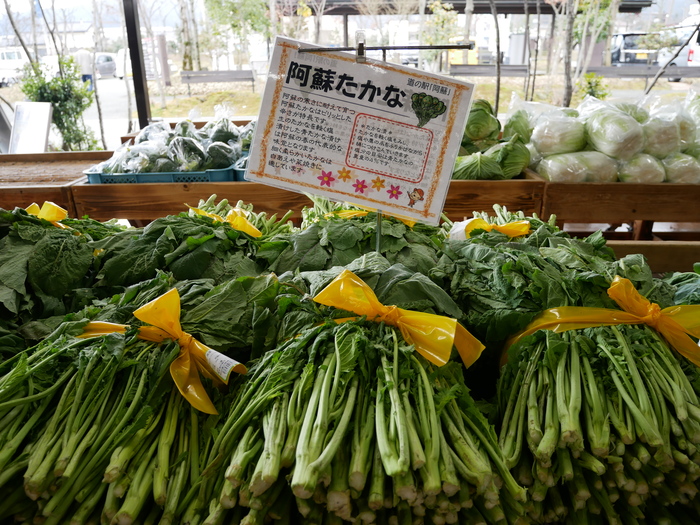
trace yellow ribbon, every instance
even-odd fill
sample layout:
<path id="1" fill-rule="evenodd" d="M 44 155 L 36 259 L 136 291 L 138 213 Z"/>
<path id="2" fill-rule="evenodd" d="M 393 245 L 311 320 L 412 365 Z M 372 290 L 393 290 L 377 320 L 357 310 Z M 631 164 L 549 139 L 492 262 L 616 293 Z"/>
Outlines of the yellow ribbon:
<path id="1" fill-rule="evenodd" d="M 262 234 L 253 224 L 248 221 L 246 217 L 248 212 L 239 208 L 232 208 L 225 217 L 212 213 L 187 205 L 189 209 L 190 209 L 199 215 L 208 217 L 218 222 L 228 223 L 235 229 L 243 232 L 253 237 L 260 237 Z"/>
<path id="2" fill-rule="evenodd" d="M 315 297 L 314 301 L 327 306 L 331 306 L 357 314 L 379 322 L 383 322 L 399 328 L 406 342 L 413 345 L 420 354 L 434 364 L 441 366 L 448 362 L 453 346 L 457 347 L 464 364 L 469 368 L 479 357 L 485 347 L 475 338 L 455 319 L 433 314 L 406 310 L 393 306 L 385 306 L 379 301 L 371 288 L 352 272 L 346 269 Z"/>
<path id="3" fill-rule="evenodd" d="M 336 216 L 345 219 L 347 219 L 359 217 L 363 217 L 367 215 L 371 212 L 376 212 L 376 210 L 369 208 L 362 207 L 364 210 L 340 210 L 326 214 L 325 217 L 328 218 L 332 216 Z M 411 228 L 416 225 L 416 221 L 400 217 L 401 216 L 390 214 L 391 213 L 381 212 L 385 215 L 391 216 L 402 222 L 407 226 Z"/>
<path id="4" fill-rule="evenodd" d="M 27 213 L 52 223 L 56 227 L 64 229 L 70 229 L 69 227 L 60 223 L 61 220 L 66 219 L 68 215 L 66 210 L 54 203 L 46 200 L 40 208 L 35 202 L 26 208 Z"/>
<path id="5" fill-rule="evenodd" d="M 247 369 L 244 365 L 206 346 L 182 330 L 179 319 L 180 315 L 180 298 L 177 289 L 173 289 L 136 310 L 133 315 L 140 320 L 151 325 L 139 327 L 138 338 L 159 343 L 166 339 L 176 340 L 180 348 L 180 354 L 170 365 L 170 373 L 179 391 L 194 408 L 209 414 L 218 414 L 201 381 L 200 373 L 218 383 L 228 383 L 231 372 L 246 373 Z M 123 333 L 130 327 L 126 325 L 92 321 L 84 329 L 83 338 L 99 336 L 114 332 Z"/>
<path id="6" fill-rule="evenodd" d="M 690 305 L 674 306 L 663 309 L 656 303 L 652 303 L 640 294 L 629 279 L 616 276 L 608 290 L 608 294 L 623 310 L 572 306 L 549 309 L 541 313 L 522 331 L 507 342 L 506 349 L 523 338 L 541 329 L 547 329 L 558 333 L 569 330 L 600 326 L 623 324 L 646 324 L 658 331 L 674 349 L 696 365 L 700 367 L 700 347 L 690 336 L 700 338 L 700 305 Z M 507 353 L 505 351 L 502 361 L 506 359 Z"/>
<path id="7" fill-rule="evenodd" d="M 512 238 L 526 235 L 530 233 L 530 222 L 525 220 L 511 222 L 503 225 L 492 224 L 481 218 L 474 218 L 467 221 L 465 225 L 465 232 L 466 238 L 470 238 L 472 231 L 479 230 L 490 231 L 495 230 Z"/>

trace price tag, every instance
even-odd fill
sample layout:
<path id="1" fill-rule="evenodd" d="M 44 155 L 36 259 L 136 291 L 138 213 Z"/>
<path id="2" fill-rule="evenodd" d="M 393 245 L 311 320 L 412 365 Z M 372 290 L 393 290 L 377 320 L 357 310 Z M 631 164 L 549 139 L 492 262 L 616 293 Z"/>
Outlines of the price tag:
<path id="1" fill-rule="evenodd" d="M 220 353 L 210 348 L 205 355 L 207 361 L 211 368 L 223 382 L 228 383 L 229 377 L 231 372 L 235 367 L 240 365 L 239 362 Z"/>
<path id="2" fill-rule="evenodd" d="M 361 64 L 356 62 L 354 54 L 331 52 L 299 52 L 300 47 L 310 48 L 314 46 L 278 36 L 276 40 L 248 166 L 246 179 L 295 191 L 324 196 L 334 200 L 346 201 L 429 224 L 438 224 L 465 126 L 474 88 L 472 84 L 398 65 L 369 59 Z"/>

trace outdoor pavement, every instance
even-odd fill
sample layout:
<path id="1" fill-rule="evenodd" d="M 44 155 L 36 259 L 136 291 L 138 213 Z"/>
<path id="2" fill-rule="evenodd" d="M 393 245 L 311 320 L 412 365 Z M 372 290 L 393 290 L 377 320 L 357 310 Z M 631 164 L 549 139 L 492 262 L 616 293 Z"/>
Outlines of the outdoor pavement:
<path id="1" fill-rule="evenodd" d="M 101 78 L 96 81 L 97 92 L 102 112 L 104 132 L 107 150 L 115 150 L 121 143 L 120 138 L 128 133 L 128 123 L 127 90 L 124 79 L 110 78 Z M 93 103 L 84 113 L 85 122 L 94 132 L 100 142 L 99 122 L 97 104 Z M 132 90 L 132 113 L 136 115 L 136 108 Z M 135 119 L 134 129 L 138 128 L 138 120 Z"/>

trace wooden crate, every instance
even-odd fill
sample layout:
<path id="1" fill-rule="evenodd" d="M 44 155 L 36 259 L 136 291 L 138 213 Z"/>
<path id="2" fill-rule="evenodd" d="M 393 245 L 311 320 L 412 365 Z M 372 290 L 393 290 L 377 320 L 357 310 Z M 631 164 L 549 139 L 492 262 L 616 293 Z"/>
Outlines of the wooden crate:
<path id="1" fill-rule="evenodd" d="M 688 272 L 693 271 L 693 265 L 700 261 L 700 241 L 608 241 L 607 245 L 612 248 L 618 258 L 631 254 L 641 253 L 645 256 L 652 271 L 659 273 L 672 272 Z"/>
<path id="2" fill-rule="evenodd" d="M 206 199 L 215 193 L 218 199 L 226 198 L 233 204 L 239 200 L 253 204 L 257 212 L 275 213 L 280 217 L 290 210 L 294 211 L 293 219 L 301 219 L 301 208 L 311 206 L 311 202 L 305 195 L 251 182 L 160 183 L 124 184 L 89 184 L 82 182 L 71 187 L 78 216 L 88 215 L 95 220 L 107 220 L 112 218 L 148 221 L 171 214 L 176 214 L 187 210 L 185 203 L 195 207 L 201 199 Z"/>
<path id="3" fill-rule="evenodd" d="M 461 220 L 465 218 L 471 218 L 474 211 L 493 213 L 493 205 L 497 204 L 507 207 L 511 212 L 522 211 L 527 215 L 541 214 L 545 187 L 545 181 L 534 179 L 517 178 L 517 179 L 497 181 L 452 180 L 443 211 L 452 220 Z"/>
<path id="4" fill-rule="evenodd" d="M 562 183 L 546 182 L 542 212 L 544 217 L 555 214 L 559 222 L 588 223 L 620 223 L 638 220 L 664 222 L 700 222 L 700 184 L 674 184 L 666 183 L 648 184 L 626 183 Z"/>
<path id="5" fill-rule="evenodd" d="M 45 201 L 51 201 L 66 209 L 71 217 L 77 217 L 72 195 L 71 186 L 86 178 L 82 172 L 95 164 L 112 156 L 112 151 L 90 151 L 88 152 L 59 152 L 28 154 L 10 154 L 0 155 L 0 208 L 13 209 L 18 206 L 25 208 L 34 202 L 40 205 Z"/>
<path id="6" fill-rule="evenodd" d="M 303 206 L 311 206 L 311 201 L 302 194 L 251 182 L 131 184 L 88 184 L 82 182 L 71 187 L 78 216 L 87 215 L 98 220 L 121 218 L 132 220 L 152 220 L 165 215 L 178 213 L 186 210 L 185 203 L 195 206 L 200 199 L 206 199 L 213 193 L 220 199 L 225 198 L 232 202 L 239 200 L 253 204 L 256 210 L 280 216 L 290 210 L 294 211 L 293 219 L 300 219 Z M 445 204 L 444 211 L 450 219 L 457 220 L 472 216 L 473 211 L 492 212 L 494 203 L 504 205 L 513 211 L 522 210 L 527 214 L 540 213 L 544 183 L 525 179 L 506 181 L 452 181 Z"/>

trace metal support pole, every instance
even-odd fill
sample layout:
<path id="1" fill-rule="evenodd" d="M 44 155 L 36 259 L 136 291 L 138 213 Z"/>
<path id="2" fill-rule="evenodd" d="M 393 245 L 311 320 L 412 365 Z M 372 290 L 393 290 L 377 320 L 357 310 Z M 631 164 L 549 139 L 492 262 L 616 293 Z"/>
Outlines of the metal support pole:
<path id="1" fill-rule="evenodd" d="M 137 0 L 123 0 L 124 14 L 128 45 L 130 55 L 133 78 L 134 91 L 140 128 L 143 128 L 149 124 L 151 119 L 150 106 L 141 42 L 140 29 Z"/>

